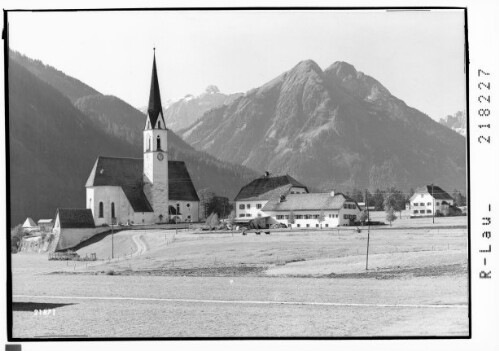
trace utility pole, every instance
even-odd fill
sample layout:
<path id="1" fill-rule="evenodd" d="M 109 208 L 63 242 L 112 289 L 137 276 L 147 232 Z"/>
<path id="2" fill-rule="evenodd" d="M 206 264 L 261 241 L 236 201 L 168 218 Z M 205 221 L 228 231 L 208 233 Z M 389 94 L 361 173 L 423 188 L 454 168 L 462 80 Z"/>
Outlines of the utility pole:
<path id="1" fill-rule="evenodd" d="M 369 248 L 370 230 L 370 224 L 369 207 L 367 191 L 367 188 L 365 191 L 365 202 L 367 211 L 368 221 L 368 235 L 367 242 L 366 261 L 366 270 L 368 270 L 368 262 Z"/>
<path id="2" fill-rule="evenodd" d="M 174 238 L 176 237 L 178 229 L 178 220 L 179 204 L 177 201 L 176 206 L 177 204 L 176 208 L 175 225 L 175 234 Z"/>
<path id="3" fill-rule="evenodd" d="M 432 213 L 432 219 L 434 225 L 435 222 L 435 205 L 434 190 L 434 186 L 435 185 L 431 184 L 432 201 L 433 206 Z"/>
<path id="4" fill-rule="evenodd" d="M 114 218 L 112 218 L 111 221 L 112 238 L 111 241 L 112 239 L 112 253 L 111 257 L 113 260 L 114 256 L 114 232 L 113 228 L 114 222 Z"/>

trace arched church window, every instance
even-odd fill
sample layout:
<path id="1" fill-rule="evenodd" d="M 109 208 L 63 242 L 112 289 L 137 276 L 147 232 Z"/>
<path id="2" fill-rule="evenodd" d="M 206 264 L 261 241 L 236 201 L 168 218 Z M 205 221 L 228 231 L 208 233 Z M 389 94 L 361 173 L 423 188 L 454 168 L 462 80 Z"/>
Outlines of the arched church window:
<path id="1" fill-rule="evenodd" d="M 99 218 L 103 218 L 104 216 L 104 209 L 103 202 L 99 202 Z"/>
<path id="2" fill-rule="evenodd" d="M 115 205 L 113 201 L 111 204 L 111 218 L 113 218 L 111 219 L 116 218 L 115 213 Z"/>
<path id="3" fill-rule="evenodd" d="M 149 136 L 148 141 L 148 151 L 152 150 L 151 149 L 151 139 Z"/>
<path id="4" fill-rule="evenodd" d="M 147 129 L 150 129 L 150 123 L 148 119 L 147 124 Z"/>
<path id="5" fill-rule="evenodd" d="M 161 150 L 161 140 L 159 134 L 157 137 L 157 150 Z"/>
<path id="6" fill-rule="evenodd" d="M 161 129 L 161 121 L 158 121 L 158 128 Z"/>

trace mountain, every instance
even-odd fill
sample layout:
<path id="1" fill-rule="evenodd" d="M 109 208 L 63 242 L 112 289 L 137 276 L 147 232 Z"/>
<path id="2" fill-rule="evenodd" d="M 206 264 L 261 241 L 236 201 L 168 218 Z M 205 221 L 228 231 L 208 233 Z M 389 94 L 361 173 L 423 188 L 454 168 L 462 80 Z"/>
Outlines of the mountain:
<path id="1" fill-rule="evenodd" d="M 163 110 L 167 127 L 176 132 L 189 126 L 200 118 L 203 114 L 211 109 L 230 103 L 243 94 L 237 93 L 228 95 L 221 93 L 217 87 L 213 85 L 209 85 L 206 89 L 204 93 L 196 97 L 190 94 L 179 100 L 170 104 Z M 140 110 L 145 113 L 148 109 L 145 107 Z"/>
<path id="2" fill-rule="evenodd" d="M 55 68 L 44 64 L 39 60 L 32 59 L 17 52 L 13 51 L 9 51 L 9 58 L 22 66 L 34 75 L 60 92 L 73 102 L 82 97 L 90 95 L 100 94 L 94 89 L 75 78 L 68 76 Z"/>
<path id="3" fill-rule="evenodd" d="M 72 104 L 71 100 L 50 85 L 42 81 L 16 62 L 9 60 L 9 104 L 10 210 L 11 224 L 15 225 L 30 216 L 36 219 L 43 218 L 53 218 L 57 207 L 85 207 L 85 190 L 84 185 L 96 157 L 104 152 L 109 155 L 138 157 L 142 154 L 133 145 L 108 135 L 94 126 L 92 122 Z"/>
<path id="4" fill-rule="evenodd" d="M 81 82 L 51 67 L 10 51 L 9 64 L 9 136 L 11 209 L 10 213 L 12 226 L 30 216 L 34 218 L 52 218 L 57 207 L 85 207 L 85 183 L 97 156 L 142 157 L 142 131 L 145 118 L 143 114 L 125 102 L 113 96 L 103 95 Z M 169 158 L 185 161 L 197 190 L 208 189 L 221 196 L 234 197 L 242 186 L 258 175 L 254 172 L 242 166 L 223 162 L 210 155 L 196 150 L 170 131 L 168 135 Z"/>
<path id="5" fill-rule="evenodd" d="M 447 127 L 464 136 L 466 136 L 467 125 L 466 124 L 466 111 L 459 111 L 452 115 L 448 115 L 444 118 L 440 118 L 439 122 L 443 125 Z"/>
<path id="6" fill-rule="evenodd" d="M 299 63 L 293 68 L 260 87 L 251 90 L 231 103 L 211 110 L 192 125 L 180 132 L 183 139 L 196 148 L 229 162 L 238 163 L 259 171 L 269 170 L 273 173 L 288 173 L 308 185 L 324 190 L 334 188 L 345 190 L 355 187 L 375 189 L 396 186 L 406 189 L 424 184 L 437 183 L 445 189 L 465 189 L 465 164 L 466 146 L 465 139 L 394 96 L 381 83 L 344 62 L 336 62 L 323 71 L 314 61 L 308 60 Z"/>

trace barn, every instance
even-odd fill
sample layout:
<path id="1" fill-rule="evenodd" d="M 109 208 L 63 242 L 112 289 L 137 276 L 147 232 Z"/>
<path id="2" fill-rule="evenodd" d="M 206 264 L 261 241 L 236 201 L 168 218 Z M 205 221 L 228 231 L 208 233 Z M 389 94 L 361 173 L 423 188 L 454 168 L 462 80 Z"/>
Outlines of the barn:
<path id="1" fill-rule="evenodd" d="M 53 231 L 54 237 L 51 243 L 49 250 L 53 252 L 68 249 L 91 237 L 99 232 L 95 225 L 91 210 L 89 209 L 62 208 L 57 209 Z M 100 232 L 109 228 L 100 228 Z"/>

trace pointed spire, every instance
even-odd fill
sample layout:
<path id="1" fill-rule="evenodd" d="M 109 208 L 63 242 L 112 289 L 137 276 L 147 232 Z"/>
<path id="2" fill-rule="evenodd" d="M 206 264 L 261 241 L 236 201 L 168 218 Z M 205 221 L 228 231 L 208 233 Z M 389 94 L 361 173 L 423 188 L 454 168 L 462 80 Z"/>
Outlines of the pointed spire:
<path id="1" fill-rule="evenodd" d="M 153 65 L 151 83 L 150 94 L 148 108 L 148 114 L 151 124 L 152 129 L 155 126 L 160 113 L 162 114 L 162 107 L 160 93 L 159 84 L 157 74 L 156 62 L 155 57 L 155 49 L 154 47 L 153 61 Z"/>

